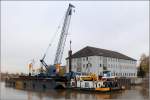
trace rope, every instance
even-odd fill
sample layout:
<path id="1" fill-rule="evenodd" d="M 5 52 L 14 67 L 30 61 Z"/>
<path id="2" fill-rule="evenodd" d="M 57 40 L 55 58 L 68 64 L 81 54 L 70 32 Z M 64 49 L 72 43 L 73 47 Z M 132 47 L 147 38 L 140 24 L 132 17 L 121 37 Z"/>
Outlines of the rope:
<path id="1" fill-rule="evenodd" d="M 44 54 L 43 59 L 44 61 L 44 57 L 45 58 L 49 48 L 49 46 L 50 48 L 54 40 L 57 35 L 59 30 L 61 27 L 61 23 L 65 16 L 63 16 L 60 21 L 58 26 L 53 36 L 52 37 L 52 38 Z"/>

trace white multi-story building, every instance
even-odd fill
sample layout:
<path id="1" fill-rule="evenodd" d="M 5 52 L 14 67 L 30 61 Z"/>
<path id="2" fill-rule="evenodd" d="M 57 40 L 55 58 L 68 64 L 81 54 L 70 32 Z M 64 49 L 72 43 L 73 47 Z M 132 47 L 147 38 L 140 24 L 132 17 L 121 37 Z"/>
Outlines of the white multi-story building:
<path id="1" fill-rule="evenodd" d="M 103 71 L 106 70 L 111 71 L 112 75 L 119 77 L 136 77 L 137 75 L 136 60 L 132 58 L 118 52 L 113 51 L 109 50 L 103 49 L 92 47 L 87 46 L 87 47 L 84 48 L 80 50 L 72 55 L 72 71 L 77 72 L 94 73 L 97 75 L 103 75 Z M 69 70 L 69 60 L 68 58 L 66 59 L 67 65 L 67 73 Z"/>

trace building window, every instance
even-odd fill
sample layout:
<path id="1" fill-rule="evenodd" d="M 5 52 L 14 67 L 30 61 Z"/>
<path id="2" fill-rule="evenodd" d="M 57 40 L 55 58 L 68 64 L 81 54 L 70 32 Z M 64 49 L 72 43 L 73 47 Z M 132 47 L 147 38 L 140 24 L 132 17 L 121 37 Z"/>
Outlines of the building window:
<path id="1" fill-rule="evenodd" d="M 109 58 L 107 58 L 107 61 L 109 61 Z"/>
<path id="2" fill-rule="evenodd" d="M 85 64 L 83 64 L 83 69 L 85 66 Z"/>
<path id="3" fill-rule="evenodd" d="M 83 60 L 84 61 L 85 61 L 84 57 Z"/>
<path id="4" fill-rule="evenodd" d="M 101 63 L 100 66 L 101 67 L 102 67 Z"/>
<path id="5" fill-rule="evenodd" d="M 115 72 L 113 72 L 114 77 L 115 76 Z"/>
<path id="6" fill-rule="evenodd" d="M 86 57 L 87 62 L 88 61 L 88 57 Z"/>
<path id="7" fill-rule="evenodd" d="M 92 67 L 92 64 L 90 62 L 90 67 Z"/>
<path id="8" fill-rule="evenodd" d="M 121 76 L 123 76 L 123 73 L 121 73 Z"/>
<path id="9" fill-rule="evenodd" d="M 127 76 L 129 76 L 129 73 L 127 73 Z"/>
<path id="10" fill-rule="evenodd" d="M 119 76 L 121 76 L 121 73 L 119 73 Z"/>
<path id="11" fill-rule="evenodd" d="M 85 67 L 88 67 L 88 63 L 87 66 Z"/>
<path id="12" fill-rule="evenodd" d="M 92 58 L 88 58 L 91 60 L 92 60 Z"/>
<path id="13" fill-rule="evenodd" d="M 116 77 L 118 75 L 116 72 Z"/>

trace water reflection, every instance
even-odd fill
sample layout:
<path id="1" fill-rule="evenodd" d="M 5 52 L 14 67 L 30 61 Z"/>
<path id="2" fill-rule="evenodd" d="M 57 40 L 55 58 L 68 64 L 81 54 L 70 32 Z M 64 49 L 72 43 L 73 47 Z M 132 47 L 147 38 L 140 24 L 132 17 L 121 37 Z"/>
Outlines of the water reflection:
<path id="1" fill-rule="evenodd" d="M 27 92 L 28 100 L 32 100 L 32 92 L 28 91 L 30 92 Z"/>
<path id="2" fill-rule="evenodd" d="M 87 91 L 63 90 L 19 90 L 8 87 L 5 87 L 4 83 L 1 83 L 1 90 L 2 92 L 1 97 L 2 95 L 1 100 L 6 100 L 4 99 L 11 100 L 12 100 L 12 98 L 16 100 L 48 100 L 59 99 L 63 100 L 68 99 L 76 99 L 80 100 L 84 99 L 89 100 L 110 99 L 134 99 L 139 100 L 148 99 L 148 92 L 141 86 L 133 86 L 131 89 L 122 91 L 117 91 L 105 93 L 98 93 Z M 7 96 L 8 95 L 10 96 Z"/>
<path id="3" fill-rule="evenodd" d="M 29 91 L 28 92 L 28 100 L 33 100 L 34 95 L 35 96 L 39 98 L 38 100 L 45 100 L 45 98 L 60 99 L 80 99 L 78 100 L 85 99 L 89 100 L 98 99 L 107 99 L 116 98 L 118 95 L 119 92 L 120 96 L 125 92 L 121 91 L 113 92 L 103 93 L 87 92 L 83 91 L 67 90 L 48 90 L 46 91 L 39 92 L 31 91 L 33 92 Z"/>

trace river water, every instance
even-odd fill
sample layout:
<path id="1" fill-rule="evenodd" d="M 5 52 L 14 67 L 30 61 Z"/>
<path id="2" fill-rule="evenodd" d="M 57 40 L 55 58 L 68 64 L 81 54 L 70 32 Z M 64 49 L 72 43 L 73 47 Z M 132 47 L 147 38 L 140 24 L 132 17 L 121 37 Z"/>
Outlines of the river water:
<path id="1" fill-rule="evenodd" d="M 107 93 L 98 93 L 78 91 L 66 90 L 52 90 L 42 91 L 24 90 L 20 90 L 13 88 L 9 87 L 5 87 L 5 83 L 4 82 L 0 82 L 1 91 L 0 94 L 0 100 L 52 100 L 56 99 L 63 100 L 69 99 L 82 100 L 94 100 L 111 99 L 122 99 L 143 100 L 149 100 L 148 97 L 149 94 L 147 90 L 146 90 L 141 86 L 132 86 L 131 89 L 120 91 L 111 92 Z"/>

